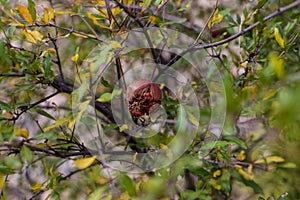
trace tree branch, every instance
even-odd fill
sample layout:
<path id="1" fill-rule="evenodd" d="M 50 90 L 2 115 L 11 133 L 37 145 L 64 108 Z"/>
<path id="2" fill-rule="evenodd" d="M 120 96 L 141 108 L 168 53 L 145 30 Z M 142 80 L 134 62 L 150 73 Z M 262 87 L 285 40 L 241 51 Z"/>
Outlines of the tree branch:
<path id="1" fill-rule="evenodd" d="M 260 22 L 256 22 L 238 33 L 227 38 L 223 40 L 216 42 L 208 44 L 196 46 L 192 48 L 193 50 L 206 49 L 212 47 L 220 46 L 221 45 L 229 42 L 241 36 L 255 28 L 255 27 L 259 25 Z M 265 22 L 291 9 L 300 5 L 300 0 L 298 0 L 284 7 L 279 9 L 275 12 L 272 13 L 264 18 L 263 17 L 263 22 Z"/>

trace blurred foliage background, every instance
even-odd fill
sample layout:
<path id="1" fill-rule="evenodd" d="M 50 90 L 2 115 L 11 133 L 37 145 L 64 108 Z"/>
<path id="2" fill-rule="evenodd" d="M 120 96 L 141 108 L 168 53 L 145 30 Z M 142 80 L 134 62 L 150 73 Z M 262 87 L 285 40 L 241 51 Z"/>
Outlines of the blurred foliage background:
<path id="1" fill-rule="evenodd" d="M 262 0 L 248 1 L 220 1 L 127 0 L 119 1 L 93 0 L 89 1 L 29 0 L 13 1 L 1 0 L 0 9 L 0 156 L 0 181 L 1 199 L 170 199 L 300 199 L 300 158 L 300 122 L 299 52 L 300 38 L 299 9 L 300 1 L 279 0 L 273 1 Z M 122 130 L 127 126 L 120 126 L 114 121 L 110 108 L 111 94 L 115 82 L 123 71 L 129 70 L 131 65 L 144 66 L 149 60 L 175 69 L 189 76 L 192 86 L 200 100 L 200 108 L 201 122 L 196 121 L 192 112 L 188 113 L 187 121 L 199 127 L 196 137 L 186 152 L 170 166 L 151 172 L 136 174 L 121 172 L 112 169 L 90 153 L 84 143 L 74 133 L 76 122 L 81 117 L 92 124 L 95 120 L 86 118 L 82 113 L 90 104 L 95 105 L 102 125 L 111 139 L 124 151 L 139 153 L 147 148 L 161 148 L 176 135 L 176 124 L 182 117 L 178 111 L 179 104 L 175 96 L 164 90 L 163 104 L 166 108 L 169 119 L 172 123 L 158 135 L 144 144 L 142 140 L 129 138 Z M 122 49 L 122 43 L 128 31 L 148 27 L 168 28 L 187 35 L 195 40 L 194 44 L 187 44 L 191 51 L 197 51 L 205 49 L 207 62 L 213 62 L 220 71 L 226 94 L 226 119 L 221 137 L 211 145 L 202 136 L 210 133 L 207 127 L 211 113 L 209 92 L 201 77 L 194 76 L 187 61 L 173 55 L 159 55 L 150 49 L 144 49 L 134 52 L 127 57 L 117 55 Z M 77 98 L 81 100 L 89 89 L 83 80 L 96 66 L 92 66 L 86 59 L 92 49 L 99 46 L 98 65 L 108 64 L 95 95 L 84 99 L 78 110 L 74 109 L 71 100 Z M 202 149 L 206 149 L 208 153 L 203 156 Z"/>

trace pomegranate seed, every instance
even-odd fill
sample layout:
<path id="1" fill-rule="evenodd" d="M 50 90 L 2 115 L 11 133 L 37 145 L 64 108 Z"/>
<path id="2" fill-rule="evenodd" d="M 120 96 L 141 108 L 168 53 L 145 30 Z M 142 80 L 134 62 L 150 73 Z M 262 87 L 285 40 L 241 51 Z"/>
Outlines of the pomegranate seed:
<path id="1" fill-rule="evenodd" d="M 146 94 L 145 92 L 145 98 L 148 100 L 150 100 L 151 96 L 152 96 L 151 93 L 147 92 Z"/>

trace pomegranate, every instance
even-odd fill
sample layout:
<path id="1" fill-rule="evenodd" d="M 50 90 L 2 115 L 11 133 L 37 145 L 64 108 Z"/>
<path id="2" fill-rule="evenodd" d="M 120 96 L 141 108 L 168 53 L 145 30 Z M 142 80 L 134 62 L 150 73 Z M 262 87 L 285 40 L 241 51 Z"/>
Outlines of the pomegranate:
<path id="1" fill-rule="evenodd" d="M 134 121 L 137 122 L 138 118 L 145 115 L 148 116 L 152 106 L 154 106 L 161 103 L 162 93 L 162 92 L 158 85 L 148 80 L 141 79 L 143 80 L 139 80 L 135 81 L 129 85 L 127 89 L 126 96 L 127 101 L 129 110 Z"/>

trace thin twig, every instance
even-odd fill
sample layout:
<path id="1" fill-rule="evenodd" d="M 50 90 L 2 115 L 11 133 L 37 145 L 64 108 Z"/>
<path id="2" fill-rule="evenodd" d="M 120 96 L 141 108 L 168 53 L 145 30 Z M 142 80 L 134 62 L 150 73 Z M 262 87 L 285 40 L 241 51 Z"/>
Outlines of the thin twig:
<path id="1" fill-rule="evenodd" d="M 48 36 L 50 40 L 51 40 L 54 46 L 56 54 L 57 59 L 57 63 L 58 67 L 61 80 L 64 81 L 64 77 L 63 73 L 62 68 L 60 57 L 58 50 L 57 44 L 56 43 L 56 39 L 52 38 L 49 33 Z"/>
<path id="2" fill-rule="evenodd" d="M 202 29 L 198 36 L 194 42 L 194 45 L 197 45 L 199 40 L 200 40 L 201 37 L 204 32 L 204 31 L 208 25 L 209 22 L 214 15 L 218 7 L 219 1 L 220 0 L 217 0 L 216 3 L 216 4 L 213 11 L 207 20 L 204 27 Z"/>

